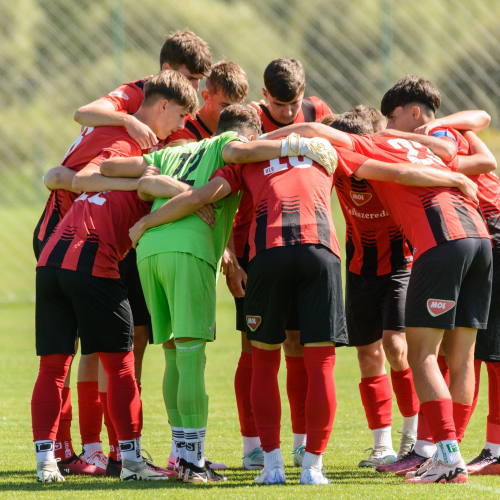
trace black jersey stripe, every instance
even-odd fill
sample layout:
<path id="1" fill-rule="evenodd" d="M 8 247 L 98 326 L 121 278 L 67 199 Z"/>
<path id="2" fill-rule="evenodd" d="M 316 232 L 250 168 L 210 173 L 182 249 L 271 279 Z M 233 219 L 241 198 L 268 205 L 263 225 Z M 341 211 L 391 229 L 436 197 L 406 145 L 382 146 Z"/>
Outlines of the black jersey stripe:
<path id="1" fill-rule="evenodd" d="M 355 248 L 352 237 L 353 231 L 353 226 L 350 224 L 346 224 L 346 265 L 347 269 L 349 269 L 351 261 L 354 256 L 355 252 Z"/>
<path id="2" fill-rule="evenodd" d="M 93 236 L 89 236 L 83 245 L 78 261 L 76 271 L 85 273 L 92 274 L 93 269 L 97 252 L 99 248 L 99 240 L 97 235 Z"/>
<path id="3" fill-rule="evenodd" d="M 377 242 L 375 233 L 361 233 L 361 244 L 363 252 L 362 255 L 362 259 L 361 274 L 365 276 L 376 276 L 378 268 L 378 253 Z"/>
<path id="4" fill-rule="evenodd" d="M 426 193 L 424 196 L 420 196 L 427 219 L 437 245 L 450 241 L 450 237 L 444 215 L 438 201 L 433 193 Z"/>
<path id="5" fill-rule="evenodd" d="M 215 133 L 211 131 L 201 119 L 198 114 L 196 118 L 196 119 L 199 124 L 203 129 L 209 136 L 213 136 L 214 134 Z"/>
<path id="6" fill-rule="evenodd" d="M 297 245 L 301 243 L 301 232 L 299 196 L 294 196 L 292 197 L 286 197 L 282 198 L 282 234 L 283 246 Z"/>
<path id="7" fill-rule="evenodd" d="M 329 225 L 327 209 L 322 201 L 317 198 L 314 202 L 316 223 L 317 229 L 318 242 L 330 248 L 330 225 Z"/>
<path id="8" fill-rule="evenodd" d="M 486 220 L 488 230 L 493 242 L 493 246 L 496 248 L 500 247 L 500 219 L 499 215 L 494 217 L 488 217 Z"/>
<path id="9" fill-rule="evenodd" d="M 256 208 L 256 227 L 254 241 L 257 254 L 258 253 L 266 249 L 267 243 L 267 220 L 268 216 L 267 211 L 267 200 L 261 200 Z"/>
<path id="10" fill-rule="evenodd" d="M 197 141 L 201 141 L 202 139 L 201 133 L 199 131 L 193 123 L 189 121 L 187 121 L 185 125 L 185 128 L 195 135 Z"/>
<path id="11" fill-rule="evenodd" d="M 64 260 L 66 254 L 73 240 L 77 228 L 69 227 L 63 232 L 61 237 L 54 246 L 48 257 L 45 265 L 51 267 L 56 267 L 60 268 Z"/>
<path id="12" fill-rule="evenodd" d="M 136 86 L 142 90 L 144 90 L 144 86 L 145 82 L 142 80 L 138 80 L 133 82 L 135 86 Z"/>
<path id="13" fill-rule="evenodd" d="M 479 231 L 472 218 L 468 211 L 463 199 L 459 198 L 454 198 L 453 203 L 454 208 L 464 230 L 465 234 L 469 237 L 475 237 L 479 236 Z"/>
<path id="14" fill-rule="evenodd" d="M 402 232 L 396 227 L 392 228 L 389 228 L 389 237 L 391 252 L 390 256 L 391 272 L 394 272 L 402 267 L 404 267 L 407 263 L 404 251 L 405 241 Z"/>
<path id="15" fill-rule="evenodd" d="M 313 100 L 308 97 L 303 98 L 303 99 L 301 108 L 304 116 L 304 122 L 315 122 L 317 118 L 316 115 L 316 109 Z"/>

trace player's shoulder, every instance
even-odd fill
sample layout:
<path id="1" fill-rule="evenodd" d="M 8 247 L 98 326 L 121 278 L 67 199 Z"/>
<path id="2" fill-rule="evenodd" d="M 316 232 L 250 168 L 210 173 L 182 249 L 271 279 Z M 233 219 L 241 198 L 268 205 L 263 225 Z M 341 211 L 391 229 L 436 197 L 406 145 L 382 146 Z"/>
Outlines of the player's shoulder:
<path id="1" fill-rule="evenodd" d="M 325 116 L 331 113 L 329 106 L 323 100 L 316 96 L 304 97 L 302 104 L 302 109 L 304 116 L 305 121 L 314 121 L 321 120 Z"/>
<path id="2" fill-rule="evenodd" d="M 469 143 L 461 133 L 457 130 L 453 128 L 441 126 L 442 127 L 436 127 L 430 130 L 428 134 L 430 136 L 441 138 L 447 138 L 455 141 L 456 145 L 457 143 L 458 154 L 466 155 L 469 154 Z"/>

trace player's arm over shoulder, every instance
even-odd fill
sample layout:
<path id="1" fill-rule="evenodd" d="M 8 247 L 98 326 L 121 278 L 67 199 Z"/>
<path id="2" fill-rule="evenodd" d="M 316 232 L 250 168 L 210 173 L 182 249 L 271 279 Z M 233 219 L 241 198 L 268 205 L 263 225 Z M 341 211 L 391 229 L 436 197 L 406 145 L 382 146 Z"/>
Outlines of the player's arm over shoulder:
<path id="1" fill-rule="evenodd" d="M 495 157 L 481 139 L 478 138 L 475 133 L 471 131 L 468 131 L 463 134 L 470 146 L 471 151 L 471 155 L 458 155 L 458 171 L 466 175 L 477 175 L 491 172 L 497 169 L 497 163 Z"/>

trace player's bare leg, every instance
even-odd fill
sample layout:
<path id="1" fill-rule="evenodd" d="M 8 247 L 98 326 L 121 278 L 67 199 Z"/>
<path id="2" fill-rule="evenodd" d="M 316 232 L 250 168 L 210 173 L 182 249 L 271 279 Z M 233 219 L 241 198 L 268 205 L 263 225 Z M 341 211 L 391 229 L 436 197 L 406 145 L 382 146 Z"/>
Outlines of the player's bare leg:
<path id="1" fill-rule="evenodd" d="M 291 417 L 293 436 L 293 445 L 294 465 L 301 468 L 305 450 L 306 438 L 305 404 L 307 393 L 307 372 L 304 363 L 304 348 L 300 343 L 300 331 L 296 330 L 286 330 L 286 339 L 283 343 L 283 350 L 285 355 L 287 370 L 287 393 L 290 405 Z"/>
<path id="2" fill-rule="evenodd" d="M 135 361 L 135 374 L 139 389 L 139 392 L 141 392 L 141 387 L 142 365 L 145 352 L 149 342 L 149 334 L 147 325 L 141 325 L 139 326 L 134 326 L 134 344 L 133 349 Z"/>
<path id="3" fill-rule="evenodd" d="M 432 482 L 439 481 L 442 475 L 449 482 L 467 482 L 467 471 L 459 450 L 453 417 L 453 405 L 450 392 L 442 375 L 437 360 L 440 345 L 444 335 L 444 330 L 429 328 L 407 328 L 408 359 L 414 375 L 415 386 L 427 424 L 437 447 L 437 454 L 427 467 L 423 467 L 417 472 L 407 477 L 407 482 Z M 463 350 L 459 348 L 461 360 L 466 359 L 471 346 L 467 344 Z M 470 339 L 469 335 L 465 332 L 459 332 L 459 338 Z M 453 362 L 459 380 L 458 360 Z M 452 353 L 458 352 L 453 348 L 449 348 Z M 451 343 L 455 343 L 455 339 L 450 339 Z M 473 385 L 471 401 L 473 396 Z"/>
<path id="4" fill-rule="evenodd" d="M 255 423 L 251 400 L 252 360 L 252 348 L 251 343 L 247 338 L 246 332 L 241 331 L 241 353 L 237 369 L 235 375 L 235 392 L 241 431 L 243 442 L 243 462 L 242 467 L 246 470 L 260 470 L 263 468 L 264 460 L 263 452 L 260 446 L 260 441 Z"/>

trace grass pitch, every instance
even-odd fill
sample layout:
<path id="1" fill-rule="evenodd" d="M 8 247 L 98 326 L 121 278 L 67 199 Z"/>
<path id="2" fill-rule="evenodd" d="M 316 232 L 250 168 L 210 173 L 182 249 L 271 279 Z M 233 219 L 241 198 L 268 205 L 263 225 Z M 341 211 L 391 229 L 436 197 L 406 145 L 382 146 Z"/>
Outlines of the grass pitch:
<path id="1" fill-rule="evenodd" d="M 114 478 L 68 477 L 65 483 L 43 485 L 35 483 L 35 461 L 30 422 L 30 399 L 38 368 L 34 347 L 34 306 L 30 304 L 0 304 L 0 498 L 88 499 L 111 498 L 201 498 L 205 499 L 238 498 L 317 498 L 413 498 L 453 499 L 472 498 L 500 498 L 500 477 L 471 477 L 467 485 L 405 485 L 404 480 L 393 475 L 381 475 L 372 470 L 358 469 L 357 462 L 369 454 L 362 451 L 372 445 L 371 434 L 367 427 L 358 389 L 359 377 L 355 349 L 338 348 L 335 372 L 338 406 L 333 432 L 323 461 L 332 485 L 301 488 L 299 484 L 300 470 L 293 467 L 290 416 L 285 387 L 285 364 L 283 359 L 280 375 L 282 402 L 282 447 L 286 468 L 287 485 L 272 487 L 254 486 L 255 471 L 241 471 L 242 447 L 233 386 L 234 374 L 239 357 L 240 345 L 239 333 L 234 330 L 235 315 L 233 302 L 222 276 L 218 288 L 217 341 L 207 347 L 207 391 L 211 399 L 206 450 L 207 457 L 229 464 L 228 482 L 221 485 L 184 485 L 175 481 L 156 483 L 122 483 Z M 146 353 L 142 383 L 144 408 L 143 445 L 160 465 L 165 465 L 170 448 L 170 432 L 162 398 L 163 355 L 160 346 L 149 346 Z M 21 235 L 18 246 L 2 258 L 2 292 L 11 287 L 24 291 L 32 286 L 19 276 L 17 284 L 4 277 L 16 266 L 21 267 L 33 284 L 34 262 L 31 252 L 30 234 L 40 212 L 36 209 L 28 211 L 25 218 L 30 221 L 17 228 Z M 466 460 L 476 456 L 484 444 L 487 409 L 487 375 L 483 367 L 483 381 L 478 405 L 460 449 Z M 74 421 L 72 429 L 75 452 L 80 453 L 79 442 L 76 372 L 73 368 L 72 380 Z M 394 404 L 393 441 L 397 449 L 402 419 Z M 340 242 L 344 237 L 344 225 L 338 206 L 334 202 L 334 217 Z M 107 452 L 107 437 L 104 428 L 101 436 Z M 0 227 L 7 220 L 0 211 Z"/>

